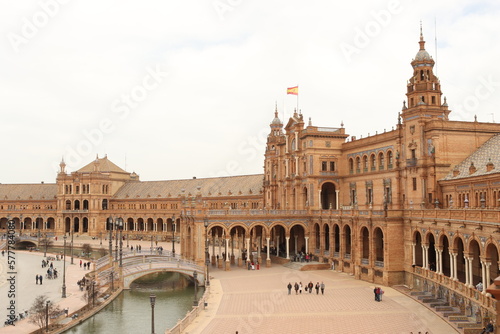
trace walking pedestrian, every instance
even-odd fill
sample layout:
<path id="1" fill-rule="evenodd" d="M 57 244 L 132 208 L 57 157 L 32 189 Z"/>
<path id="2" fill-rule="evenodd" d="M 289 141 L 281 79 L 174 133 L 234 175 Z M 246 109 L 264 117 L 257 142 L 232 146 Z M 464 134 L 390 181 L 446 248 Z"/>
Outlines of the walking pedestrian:
<path id="1" fill-rule="evenodd" d="M 379 301 L 379 295 L 380 289 L 379 287 L 375 287 L 373 291 L 374 291 L 375 299 L 375 301 Z"/>
<path id="2" fill-rule="evenodd" d="M 39 275 L 40 286 L 41 285 L 42 285 L 43 276 L 41 275 Z"/>
<path id="3" fill-rule="evenodd" d="M 289 282 L 287 286 L 288 290 L 288 295 L 292 294 L 291 293 L 292 286 L 290 282 Z"/>
<path id="4" fill-rule="evenodd" d="M 91 265 L 90 261 L 88 262 L 87 263 L 87 270 L 90 270 L 90 263 Z"/>
<path id="5" fill-rule="evenodd" d="M 82 260 L 80 260 L 80 269 L 82 266 Z"/>
<path id="6" fill-rule="evenodd" d="M 315 286 L 317 296 L 319 293 L 319 291 L 320 285 L 318 281 Z"/>
<path id="7" fill-rule="evenodd" d="M 297 295 L 298 294 L 299 286 L 297 282 L 295 282 L 294 287 L 296 294 Z"/>
<path id="8" fill-rule="evenodd" d="M 299 285 L 299 292 L 301 295 L 302 291 L 302 282 L 300 282 Z"/>
<path id="9" fill-rule="evenodd" d="M 324 295 L 324 292 L 325 286 L 324 282 L 321 282 L 320 286 L 322 295 Z"/>
<path id="10" fill-rule="evenodd" d="M 312 288 L 313 290 L 314 285 L 311 280 L 308 284 L 308 289 L 309 293 L 312 293 Z"/>
<path id="11" fill-rule="evenodd" d="M 38 286 L 39 278 L 38 273 L 36 276 L 36 283 Z"/>

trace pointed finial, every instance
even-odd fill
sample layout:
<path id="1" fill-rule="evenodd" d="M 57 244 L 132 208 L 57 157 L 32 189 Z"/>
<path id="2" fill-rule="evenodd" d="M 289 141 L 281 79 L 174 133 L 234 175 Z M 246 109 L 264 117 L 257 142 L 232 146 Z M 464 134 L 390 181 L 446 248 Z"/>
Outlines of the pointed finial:
<path id="1" fill-rule="evenodd" d="M 277 113 L 278 112 L 277 105 L 277 101 L 275 101 L 275 112 Z"/>
<path id="2" fill-rule="evenodd" d="M 341 124 L 341 128 L 344 128 L 344 123 L 342 119 Z"/>
<path id="3" fill-rule="evenodd" d="M 309 121 L 308 126 L 312 126 L 311 116 L 310 118 L 309 116 Z"/>
<path id="4" fill-rule="evenodd" d="M 422 21 L 420 21 L 420 39 L 419 43 L 420 47 L 420 50 L 425 50 L 425 42 L 423 37 L 422 26 Z"/>
<path id="5" fill-rule="evenodd" d="M 407 109 L 406 102 L 407 101 L 403 101 L 403 105 L 402 110 L 406 110 Z"/>
<path id="6" fill-rule="evenodd" d="M 474 122 L 477 122 L 477 115 L 474 115 Z"/>

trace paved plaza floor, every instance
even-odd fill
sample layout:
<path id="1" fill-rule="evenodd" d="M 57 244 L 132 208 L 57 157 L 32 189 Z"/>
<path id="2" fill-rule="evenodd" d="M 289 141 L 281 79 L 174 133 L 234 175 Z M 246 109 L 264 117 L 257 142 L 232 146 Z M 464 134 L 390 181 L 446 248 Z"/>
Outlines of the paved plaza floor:
<path id="1" fill-rule="evenodd" d="M 211 291 L 207 307 L 183 333 L 190 334 L 211 334 L 290 333 L 304 334 L 309 333 L 347 334 L 352 333 L 391 333 L 419 333 L 439 334 L 457 333 L 456 329 L 423 305 L 391 288 L 383 287 L 385 292 L 381 302 L 374 301 L 373 284 L 355 279 L 350 275 L 330 270 L 310 271 L 300 271 L 287 268 L 280 265 L 274 265 L 270 268 L 261 267 L 259 271 L 233 267 L 231 271 L 224 271 L 210 266 Z M 66 274 L 67 298 L 61 298 L 62 278 L 44 281 L 42 286 L 35 284 L 35 275 L 44 273 L 46 269 L 42 270 L 41 263 L 43 253 L 17 252 L 18 264 L 17 304 L 19 311 L 29 309 L 35 297 L 41 294 L 46 294 L 52 302 L 58 303 L 61 308 L 69 307 L 70 313 L 84 305 L 84 298 L 76 283 L 86 272 L 79 267 L 79 260 L 75 258 L 74 265 L 69 264 L 71 258 L 67 256 Z M 324 295 L 304 291 L 299 295 L 288 295 L 286 287 L 288 283 L 302 282 L 304 286 L 309 282 L 325 282 L 326 287 Z M 6 318 L 7 296 L 8 287 L 6 281 L 6 257 L 0 257 L 0 317 Z M 38 328 L 24 320 L 16 323 L 16 326 L 0 327 L 0 333 L 28 333 Z M 74 244 L 89 243 L 95 248 L 99 248 L 101 241 L 81 238 Z M 149 250 L 150 242 L 131 241 L 131 245 L 141 244 L 143 251 Z M 167 250 L 171 249 L 171 243 L 163 242 L 157 244 Z M 53 263 L 62 274 L 62 261 L 57 261 Z M 107 241 L 103 240 L 103 247 L 107 247 Z M 60 238 L 55 244 L 62 245 Z M 175 248 L 180 251 L 178 243 Z"/>
<path id="2" fill-rule="evenodd" d="M 259 333 L 295 333 L 299 334 L 312 333 L 345 334 L 374 333 L 378 334 L 387 333 L 418 333 L 441 334 L 457 333 L 456 329 L 448 324 L 444 320 L 421 304 L 391 288 L 383 287 L 384 294 L 381 302 L 375 302 L 373 292 L 374 284 L 358 280 L 347 274 L 330 270 L 312 271 L 302 271 L 294 270 L 278 265 L 260 270 L 249 270 L 234 267 L 232 271 L 211 270 L 211 291 L 207 308 L 183 333 L 189 334 L 236 333 L 240 334 Z M 302 282 L 304 286 L 311 280 L 314 284 L 324 282 L 326 287 L 324 295 L 304 291 L 297 296 L 292 289 L 292 294 L 288 296 L 287 287 L 288 283 Z"/>

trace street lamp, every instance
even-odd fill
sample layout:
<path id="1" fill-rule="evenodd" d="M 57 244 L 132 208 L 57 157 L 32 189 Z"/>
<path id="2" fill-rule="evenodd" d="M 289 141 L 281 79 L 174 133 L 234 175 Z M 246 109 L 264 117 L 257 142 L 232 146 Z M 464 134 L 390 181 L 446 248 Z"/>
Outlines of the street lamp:
<path id="1" fill-rule="evenodd" d="M 46 325 L 46 331 L 48 334 L 49 330 L 48 331 L 49 319 L 48 315 L 49 307 L 49 302 L 47 299 L 46 304 L 46 313 L 45 315 L 46 319 L 45 317 Z"/>
<path id="2" fill-rule="evenodd" d="M 117 221 L 117 225 L 119 229 L 119 240 L 120 238 L 119 247 L 120 245 L 119 254 L 119 266 L 122 267 L 123 248 L 122 232 L 123 228 L 123 220 L 122 218 L 118 218 Z"/>
<path id="3" fill-rule="evenodd" d="M 197 272 L 195 271 L 193 272 L 194 284 L 194 288 L 195 286 L 194 293 L 194 300 L 193 304 L 194 306 L 198 306 L 197 293 L 198 285 L 197 276 Z"/>
<path id="4" fill-rule="evenodd" d="M 173 215 L 172 218 L 172 254 L 175 258 L 175 227 L 175 215 Z"/>
<path id="5" fill-rule="evenodd" d="M 74 222 L 71 224 L 73 225 L 70 231 L 71 233 L 71 264 L 74 264 L 73 249 L 73 242 L 74 238 L 73 240 L 74 232 Z"/>
<path id="6" fill-rule="evenodd" d="M 112 251 L 112 237 L 113 221 L 111 216 L 107 218 L 109 233 L 109 247 L 110 265 L 111 263 L 113 254 Z"/>
<path id="7" fill-rule="evenodd" d="M 208 222 L 208 218 L 204 218 L 205 236 L 205 257 L 206 277 L 206 286 L 209 286 L 210 284 L 209 269 L 209 254 L 208 250 L 209 246 L 209 241 L 207 229 L 209 224 Z"/>
<path id="8" fill-rule="evenodd" d="M 63 237 L 64 241 L 63 252 L 63 276 L 62 293 L 62 298 L 66 298 L 66 292 L 65 275 L 65 257 L 66 241 L 67 237 L 65 234 Z"/>
<path id="9" fill-rule="evenodd" d="M 150 296 L 151 310 L 152 308 L 151 332 L 153 334 L 155 334 L 154 317 L 154 309 L 156 296 L 155 294 L 151 294 Z"/>
<path id="10" fill-rule="evenodd" d="M 100 237 L 100 246 L 102 246 L 102 232 L 99 233 Z"/>
<path id="11" fill-rule="evenodd" d="M 44 233 L 44 240 L 45 246 L 44 253 L 44 257 L 46 257 L 47 250 L 48 244 L 47 233 Z"/>

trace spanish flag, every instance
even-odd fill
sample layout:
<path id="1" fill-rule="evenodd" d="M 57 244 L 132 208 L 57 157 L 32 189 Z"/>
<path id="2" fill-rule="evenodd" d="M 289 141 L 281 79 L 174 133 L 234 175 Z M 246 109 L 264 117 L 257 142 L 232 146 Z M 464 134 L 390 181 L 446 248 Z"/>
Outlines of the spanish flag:
<path id="1" fill-rule="evenodd" d="M 298 86 L 293 87 L 287 88 L 287 94 L 298 95 Z"/>

